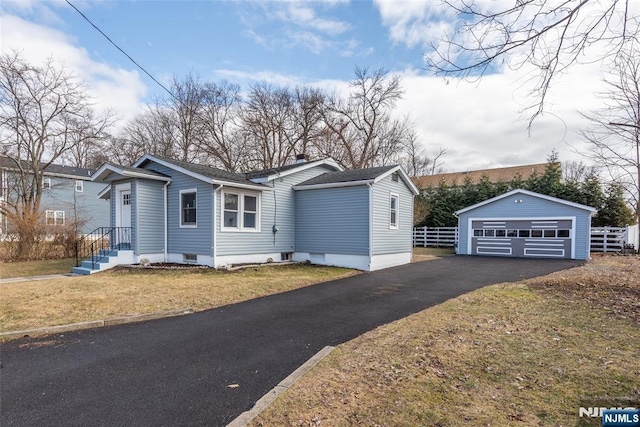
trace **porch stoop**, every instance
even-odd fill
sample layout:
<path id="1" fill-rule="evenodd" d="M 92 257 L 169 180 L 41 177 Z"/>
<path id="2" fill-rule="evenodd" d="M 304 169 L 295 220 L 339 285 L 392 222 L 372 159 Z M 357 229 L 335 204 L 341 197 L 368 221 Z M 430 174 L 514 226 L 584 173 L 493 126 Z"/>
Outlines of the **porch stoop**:
<path id="1" fill-rule="evenodd" d="M 83 275 L 87 275 L 96 273 L 110 269 L 118 265 L 127 264 L 132 264 L 134 261 L 134 255 L 133 250 L 105 250 L 101 249 L 96 257 L 96 261 L 92 262 L 91 258 L 82 262 L 80 267 L 72 267 L 72 273 Z"/>

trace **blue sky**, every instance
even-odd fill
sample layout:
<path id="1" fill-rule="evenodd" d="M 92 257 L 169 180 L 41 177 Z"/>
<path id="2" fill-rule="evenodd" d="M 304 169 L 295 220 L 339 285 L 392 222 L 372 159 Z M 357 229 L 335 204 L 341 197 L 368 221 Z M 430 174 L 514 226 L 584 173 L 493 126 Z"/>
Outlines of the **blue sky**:
<path id="1" fill-rule="evenodd" d="M 283 85 L 309 84 L 330 89 L 345 89 L 355 66 L 376 68 L 384 67 L 401 76 L 405 94 L 395 113 L 413 118 L 426 152 L 446 148 L 445 169 L 455 171 L 543 162 L 552 149 L 558 150 L 563 160 L 579 158 L 574 147 L 581 148 L 577 131 L 586 124 L 579 113 L 600 106 L 592 93 L 600 87 L 603 74 L 598 63 L 577 68 L 556 82 L 549 98 L 549 113 L 537 120 L 531 132 L 527 132 L 527 116 L 521 111 L 529 103 L 528 92 L 534 73 L 525 67 L 517 71 L 505 68 L 475 83 L 447 81 L 423 71 L 423 57 L 429 42 L 434 42 L 455 25 L 455 15 L 436 1 L 366 1 L 332 0 L 316 2 L 294 0 L 284 1 L 71 1 L 121 47 L 160 81 L 167 84 L 173 75 L 182 76 L 191 70 L 204 80 L 230 80 L 246 87 L 253 81 L 263 81 Z M 115 109 L 123 121 L 142 111 L 144 103 L 163 91 L 62 0 L 2 0 L 2 52 L 18 48 L 28 60 L 38 64 L 50 56 L 84 79 L 98 105 Z"/>

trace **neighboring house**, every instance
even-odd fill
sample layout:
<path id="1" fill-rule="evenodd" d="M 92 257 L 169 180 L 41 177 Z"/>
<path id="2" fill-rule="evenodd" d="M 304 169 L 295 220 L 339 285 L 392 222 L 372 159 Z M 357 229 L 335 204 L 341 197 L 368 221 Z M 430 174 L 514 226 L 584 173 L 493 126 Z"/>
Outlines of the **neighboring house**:
<path id="1" fill-rule="evenodd" d="M 447 186 L 462 185 L 468 179 L 475 184 L 479 183 L 484 176 L 492 183 L 505 182 L 513 181 L 516 177 L 520 177 L 522 180 L 526 180 L 535 174 L 539 176 L 544 174 L 548 163 L 541 163 L 539 164 L 534 164 L 509 167 L 449 173 L 422 176 L 411 178 L 418 188 L 425 189 L 439 186 L 442 181 Z"/>
<path id="2" fill-rule="evenodd" d="M 111 200 L 112 241 L 122 250 L 102 261 L 102 268 L 121 263 L 136 263 L 145 258 L 152 262 L 194 263 L 216 267 L 242 263 L 258 263 L 294 260 L 369 270 L 373 270 L 410 262 L 412 249 L 412 216 L 413 198 L 417 190 L 400 166 L 391 166 L 349 171 L 344 171 L 331 159 L 299 163 L 269 170 L 246 173 L 235 173 L 146 154 L 131 167 L 106 164 L 93 175 L 93 181 L 110 184 L 99 197 Z M 96 263 L 84 263 L 85 269 L 75 269 L 80 273 L 91 273 Z"/>
<path id="3" fill-rule="evenodd" d="M 598 211 L 591 207 L 525 190 L 517 189 L 455 212 L 458 219 L 459 233 L 458 254 L 516 257 L 582 259 L 589 259 L 590 250 L 591 218 Z"/>
<path id="4" fill-rule="evenodd" d="M 109 218 L 109 203 L 103 200 L 98 199 L 97 195 L 104 189 L 105 185 L 90 180 L 94 170 L 54 164 L 51 165 L 44 167 L 42 184 L 42 194 L 40 206 L 43 216 L 43 220 L 52 227 L 60 227 L 77 224 L 79 228 L 79 232 L 84 234 L 89 233 L 102 225 L 108 224 Z M 7 157 L 0 156 L 0 203 L 7 203 L 16 192 L 14 183 L 18 172 L 15 161 Z M 5 217 L 0 214 L 0 235 L 5 234 L 11 231 L 10 225 Z M 27 169 L 26 163 L 22 168 Z"/>

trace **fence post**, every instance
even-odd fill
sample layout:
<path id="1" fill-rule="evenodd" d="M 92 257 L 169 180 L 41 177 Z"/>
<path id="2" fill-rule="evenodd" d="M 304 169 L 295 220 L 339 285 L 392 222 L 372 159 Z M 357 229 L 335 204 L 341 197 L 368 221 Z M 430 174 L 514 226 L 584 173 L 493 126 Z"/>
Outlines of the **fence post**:
<path id="1" fill-rule="evenodd" d="M 427 247 L 427 233 L 428 227 L 426 226 L 424 227 L 423 228 L 423 234 L 424 238 L 423 243 L 423 247 Z"/>
<path id="2" fill-rule="evenodd" d="M 605 253 L 609 252 L 607 251 L 608 233 L 608 229 L 606 226 L 603 230 L 603 252 Z"/>

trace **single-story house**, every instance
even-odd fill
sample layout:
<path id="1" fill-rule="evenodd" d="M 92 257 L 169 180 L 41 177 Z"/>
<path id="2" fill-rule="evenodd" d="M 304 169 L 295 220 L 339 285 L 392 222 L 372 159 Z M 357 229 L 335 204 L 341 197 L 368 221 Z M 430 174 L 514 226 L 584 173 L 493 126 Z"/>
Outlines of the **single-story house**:
<path id="1" fill-rule="evenodd" d="M 413 197 L 419 192 L 401 166 L 387 166 L 356 170 L 344 170 L 331 159 L 297 163 L 277 168 L 246 173 L 235 173 L 148 154 L 131 166 L 106 164 L 93 174 L 92 180 L 109 184 L 98 196 L 110 200 L 109 243 L 117 252 L 100 251 L 99 262 L 86 262 L 74 272 L 86 274 L 118 264 L 139 263 L 143 258 L 153 262 L 194 263 L 215 267 L 223 267 L 231 264 L 288 261 L 309 261 L 313 263 L 347 267 L 370 271 L 411 262 L 412 249 Z"/>
<path id="2" fill-rule="evenodd" d="M 589 259 L 590 249 L 591 217 L 597 212 L 594 208 L 522 189 L 517 189 L 455 212 L 458 219 L 459 233 L 458 254 L 494 256 L 578 259 Z"/>

